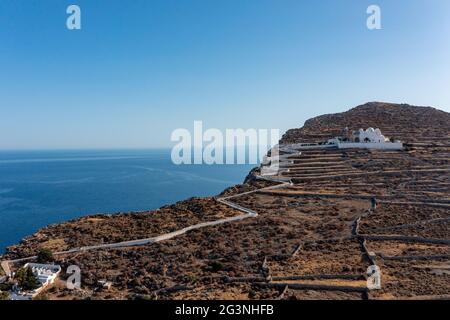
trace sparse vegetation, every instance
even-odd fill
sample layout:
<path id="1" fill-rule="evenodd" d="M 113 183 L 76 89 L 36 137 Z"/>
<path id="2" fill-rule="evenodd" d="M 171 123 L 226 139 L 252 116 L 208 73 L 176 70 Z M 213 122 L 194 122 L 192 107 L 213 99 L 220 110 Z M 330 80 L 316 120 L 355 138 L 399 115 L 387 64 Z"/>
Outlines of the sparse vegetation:
<path id="1" fill-rule="evenodd" d="M 53 254 L 51 250 L 46 248 L 44 248 L 40 250 L 37 255 L 37 259 L 38 263 L 45 263 L 52 262 L 54 259 Z"/>
<path id="2" fill-rule="evenodd" d="M 241 211 L 231 210 L 226 206 L 210 198 L 192 198 L 151 212 L 130 213 L 107 216 L 108 215 L 92 215 L 62 224 L 51 225 L 37 233 L 35 237 L 27 239 L 26 245 L 12 246 L 7 250 L 11 258 L 25 257 L 39 255 L 42 263 L 55 260 L 49 252 L 63 251 L 68 249 L 103 243 L 111 243 L 155 236 L 181 229 L 190 225 L 202 222 L 215 220 L 226 217 L 240 215 Z M 49 239 L 62 239 L 53 243 L 52 250 L 42 249 L 42 238 Z M 198 204 L 192 206 L 191 201 Z"/>
<path id="3" fill-rule="evenodd" d="M 215 262 L 212 262 L 210 266 L 211 266 L 213 272 L 217 272 L 223 270 L 224 267 L 222 263 L 217 261 L 213 261 Z"/>
<path id="4" fill-rule="evenodd" d="M 31 268 L 27 267 L 28 268 L 20 268 L 16 273 L 14 279 L 17 280 L 19 287 L 24 290 L 33 290 L 39 287 L 39 283 Z"/>
<path id="5" fill-rule="evenodd" d="M 9 295 L 8 292 L 4 291 L 0 291 L 0 300 L 7 300 L 9 299 Z"/>
<path id="6" fill-rule="evenodd" d="M 9 291 L 11 289 L 12 285 L 9 283 L 3 283 L 1 284 L 0 285 L 0 291 Z"/>
<path id="7" fill-rule="evenodd" d="M 322 116 L 308 121 L 303 128 L 288 131 L 282 142 L 301 142 L 332 137 L 339 134 L 345 126 L 352 124 L 355 128 L 380 127 L 383 133 L 404 141 L 411 141 L 409 148 L 400 151 L 316 149 L 304 150 L 302 154 L 293 158 L 294 164 L 289 173 L 294 185 L 240 196 L 232 200 L 238 205 L 257 211 L 259 217 L 194 231 L 157 244 L 133 248 L 84 252 L 66 257 L 64 263 L 83 265 L 83 286 L 92 296 L 59 288 L 47 291 L 49 297 L 85 299 L 129 298 L 134 299 L 276 299 L 281 295 L 280 289 L 263 289 L 253 283 L 266 276 L 285 277 L 311 276 L 310 281 L 323 284 L 366 286 L 364 275 L 370 262 L 361 245 L 352 235 L 356 219 L 361 218 L 359 226 L 360 234 L 375 235 L 397 235 L 450 240 L 449 222 L 414 225 L 423 220 L 448 218 L 448 174 L 449 158 L 448 116 L 423 108 L 405 107 L 407 111 L 383 104 L 369 104 L 343 114 Z M 115 216 L 92 216 L 43 229 L 25 242 L 10 249 L 6 254 L 8 258 L 34 255 L 50 239 L 59 239 L 58 248 L 69 248 L 102 242 L 112 242 L 147 237 L 173 231 L 197 223 L 240 214 L 210 198 L 193 198 L 152 212 L 123 214 Z M 448 245 L 443 245 L 390 241 L 366 240 L 366 246 L 373 252 L 395 257 L 404 256 L 425 256 L 425 260 L 378 260 L 384 276 L 382 290 L 372 293 L 377 298 L 448 294 L 450 278 L 441 272 L 446 268 L 446 259 L 428 258 L 433 255 L 448 255 Z M 352 292 L 309 290 L 295 290 L 289 287 L 283 299 L 362 299 L 361 293 Z M 273 185 L 250 174 L 244 184 L 228 188 L 222 195 L 237 194 Z M 112 279 L 113 290 L 97 290 L 99 279 Z M 379 199 L 376 213 L 362 216 L 371 206 L 370 198 L 375 196 Z M 395 204 L 388 201 L 415 202 L 420 204 Z M 444 143 L 437 142 L 435 137 L 443 137 Z M 414 127 L 407 127 L 404 123 L 414 123 Z M 329 279 L 325 275 L 338 277 Z"/>

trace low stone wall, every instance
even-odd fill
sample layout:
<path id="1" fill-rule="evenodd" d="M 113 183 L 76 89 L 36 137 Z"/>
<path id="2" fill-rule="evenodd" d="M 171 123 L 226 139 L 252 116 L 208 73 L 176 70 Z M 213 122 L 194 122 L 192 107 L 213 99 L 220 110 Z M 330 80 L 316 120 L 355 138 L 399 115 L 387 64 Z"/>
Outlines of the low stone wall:
<path id="1" fill-rule="evenodd" d="M 358 143 L 344 142 L 339 142 L 337 145 L 338 148 L 341 149 L 357 148 L 370 149 L 391 150 L 402 150 L 403 148 L 403 144 L 401 143 L 375 143 L 367 142 L 369 143 L 363 142 Z"/>
<path id="2" fill-rule="evenodd" d="M 297 150 L 301 150 L 318 149 L 327 149 L 334 148 L 338 147 L 336 145 L 328 144 L 317 145 L 311 144 L 313 145 L 303 144 L 289 144 L 289 148 Z"/>
<path id="3" fill-rule="evenodd" d="M 284 290 L 287 285 L 290 289 L 297 290 L 310 290 L 329 291 L 333 291 L 356 292 L 367 292 L 368 290 L 366 287 L 348 286 L 330 285 L 312 284 L 282 283 L 255 283 L 254 285 L 264 288 L 272 288 Z"/>

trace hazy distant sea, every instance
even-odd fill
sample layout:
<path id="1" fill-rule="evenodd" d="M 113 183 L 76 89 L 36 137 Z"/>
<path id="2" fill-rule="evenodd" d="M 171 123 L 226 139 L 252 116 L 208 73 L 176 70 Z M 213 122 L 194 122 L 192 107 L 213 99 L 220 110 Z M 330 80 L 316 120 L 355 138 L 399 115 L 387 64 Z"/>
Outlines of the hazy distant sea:
<path id="1" fill-rule="evenodd" d="M 9 245 L 17 243 L 24 237 L 49 224 L 60 222 L 95 213 L 114 213 L 152 209 L 194 196 L 208 196 L 217 194 L 227 187 L 242 182 L 249 171 L 255 165 L 186 165 L 178 166 L 171 163 L 170 150 L 153 150 L 91 151 L 0 151 L 0 253 Z"/>

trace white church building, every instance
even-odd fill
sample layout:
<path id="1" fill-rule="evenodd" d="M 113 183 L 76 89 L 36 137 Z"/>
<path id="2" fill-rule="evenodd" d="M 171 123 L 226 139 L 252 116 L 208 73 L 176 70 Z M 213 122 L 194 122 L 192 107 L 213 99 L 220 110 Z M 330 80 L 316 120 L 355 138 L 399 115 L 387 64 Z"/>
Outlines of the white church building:
<path id="1" fill-rule="evenodd" d="M 356 139 L 358 139 L 360 143 L 363 142 L 381 143 L 385 143 L 390 142 L 381 132 L 380 129 L 378 129 L 368 128 L 367 130 L 359 129 L 359 130 L 356 134 Z"/>
<path id="2" fill-rule="evenodd" d="M 395 150 L 399 150 L 403 149 L 403 144 L 399 141 L 394 141 L 392 142 L 386 137 L 382 134 L 380 129 L 368 128 L 367 130 L 360 129 L 345 137 L 338 137 L 328 140 L 327 145 L 335 146 L 340 149 L 349 148 L 381 149 Z"/>

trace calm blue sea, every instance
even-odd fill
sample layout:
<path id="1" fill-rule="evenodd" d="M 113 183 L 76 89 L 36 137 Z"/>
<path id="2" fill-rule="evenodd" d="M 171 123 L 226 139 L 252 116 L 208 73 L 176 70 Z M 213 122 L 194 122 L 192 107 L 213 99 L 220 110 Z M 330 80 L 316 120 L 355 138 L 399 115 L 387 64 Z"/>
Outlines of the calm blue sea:
<path id="1" fill-rule="evenodd" d="M 177 166 L 171 163 L 170 150 L 141 150 L 103 151 L 0 151 L 0 253 L 9 245 L 17 243 L 25 236 L 33 233 L 44 226 L 95 213 L 114 213 L 152 209 L 194 196 L 208 196 L 218 194 L 225 188 L 234 184 L 241 183 L 253 165 L 187 165 Z"/>

